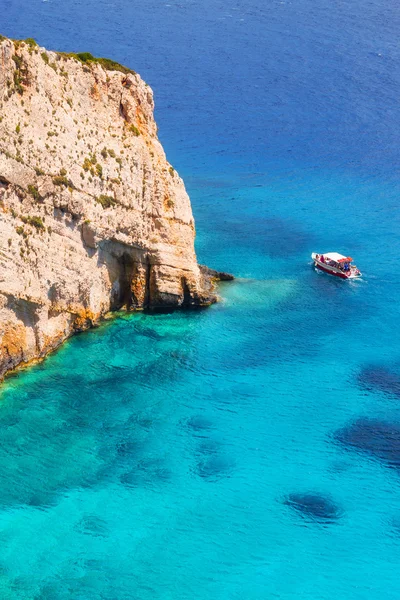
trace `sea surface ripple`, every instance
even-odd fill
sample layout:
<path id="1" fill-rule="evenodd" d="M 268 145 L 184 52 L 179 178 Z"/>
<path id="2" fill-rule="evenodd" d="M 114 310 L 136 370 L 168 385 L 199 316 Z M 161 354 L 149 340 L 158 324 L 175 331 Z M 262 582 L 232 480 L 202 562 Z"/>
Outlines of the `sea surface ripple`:
<path id="1" fill-rule="evenodd" d="M 0 598 L 7 600 L 256 600 L 278 598 L 282 600 L 398 600 L 400 596 L 399 560 L 400 538 L 400 332 L 399 303 L 400 91 L 399 6 L 396 2 L 306 0 L 186 1 L 74 0 L 3 0 L 1 33 L 16 38 L 33 37 L 50 49 L 91 52 L 132 66 L 154 88 L 160 136 L 170 160 L 185 179 L 196 217 L 198 258 L 202 263 L 237 274 L 236 282 L 220 285 L 221 302 L 208 310 L 157 315 L 121 314 L 95 331 L 75 337 L 43 363 L 7 380 L 0 393 Z M 311 251 L 350 252 L 365 275 L 361 281 L 343 282 L 315 272 L 310 264 Z"/>

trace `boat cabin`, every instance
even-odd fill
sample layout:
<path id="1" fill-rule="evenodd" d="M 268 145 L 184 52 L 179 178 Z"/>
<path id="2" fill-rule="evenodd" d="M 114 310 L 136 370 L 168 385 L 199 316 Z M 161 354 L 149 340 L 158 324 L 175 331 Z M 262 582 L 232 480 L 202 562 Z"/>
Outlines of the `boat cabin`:
<path id="1" fill-rule="evenodd" d="M 354 260 L 350 257 L 347 257 L 336 252 L 330 252 L 320 255 L 316 255 L 317 260 L 322 263 L 332 267 L 335 267 L 341 270 L 345 271 L 349 271 L 351 267 L 351 262 Z"/>

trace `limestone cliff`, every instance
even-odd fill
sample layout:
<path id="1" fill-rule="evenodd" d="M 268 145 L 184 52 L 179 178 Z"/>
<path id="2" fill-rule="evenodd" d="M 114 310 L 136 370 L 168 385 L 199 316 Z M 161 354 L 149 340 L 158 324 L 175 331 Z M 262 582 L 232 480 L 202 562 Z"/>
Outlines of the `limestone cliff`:
<path id="1" fill-rule="evenodd" d="M 75 331 L 90 327 L 107 311 L 124 307 L 171 307 L 209 304 L 216 299 L 197 263 L 194 248 L 195 231 L 190 202 L 181 179 L 167 160 L 157 136 L 152 91 L 136 73 L 106 59 L 95 59 L 89 54 L 71 55 L 47 51 L 32 40 L 16 42 L 1 37 L 0 44 L 0 376 L 17 365 L 45 355 Z"/>

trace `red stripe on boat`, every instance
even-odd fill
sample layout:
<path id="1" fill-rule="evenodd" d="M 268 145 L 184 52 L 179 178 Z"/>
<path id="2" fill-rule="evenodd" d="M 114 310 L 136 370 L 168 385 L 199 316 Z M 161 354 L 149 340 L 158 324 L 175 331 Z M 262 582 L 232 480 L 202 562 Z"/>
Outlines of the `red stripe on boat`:
<path id="1" fill-rule="evenodd" d="M 349 276 L 343 273 L 335 272 L 327 268 L 323 267 L 320 265 L 321 264 L 315 263 L 316 267 L 323 271 L 333 275 L 341 278 L 345 279 L 349 278 L 347 277 Z"/>

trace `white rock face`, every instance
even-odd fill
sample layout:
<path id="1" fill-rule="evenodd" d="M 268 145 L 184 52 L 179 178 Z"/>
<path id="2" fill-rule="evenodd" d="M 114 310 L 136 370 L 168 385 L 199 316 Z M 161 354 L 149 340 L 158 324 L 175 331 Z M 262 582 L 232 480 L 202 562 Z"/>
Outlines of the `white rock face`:
<path id="1" fill-rule="evenodd" d="M 82 61 L 26 43 L 3 39 L 0 43 L 0 376 L 17 365 L 45 355 L 75 331 L 90 327 L 107 311 L 126 306 L 130 308 L 205 305 L 216 300 L 199 269 L 194 250 L 195 231 L 190 202 L 182 180 L 169 164 L 157 136 L 152 90 L 133 72 L 112 70 L 113 65 Z"/>

